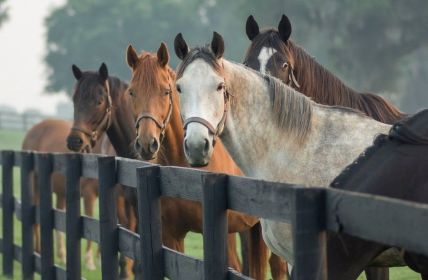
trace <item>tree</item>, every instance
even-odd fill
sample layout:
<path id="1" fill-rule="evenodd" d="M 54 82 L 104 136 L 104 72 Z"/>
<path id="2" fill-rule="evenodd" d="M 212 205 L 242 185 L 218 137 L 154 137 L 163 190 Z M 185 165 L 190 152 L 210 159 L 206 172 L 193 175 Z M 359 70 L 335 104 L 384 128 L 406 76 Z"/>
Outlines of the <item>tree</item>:
<path id="1" fill-rule="evenodd" d="M 5 6 L 6 0 L 0 0 L 0 25 L 6 21 L 8 17 L 8 8 Z"/>

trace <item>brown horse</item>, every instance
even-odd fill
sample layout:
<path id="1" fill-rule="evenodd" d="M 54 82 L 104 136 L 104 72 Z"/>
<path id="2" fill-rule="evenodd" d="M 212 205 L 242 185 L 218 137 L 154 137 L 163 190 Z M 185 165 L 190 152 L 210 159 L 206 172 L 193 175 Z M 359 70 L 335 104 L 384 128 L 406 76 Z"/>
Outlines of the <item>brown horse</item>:
<path id="1" fill-rule="evenodd" d="M 66 137 L 71 128 L 71 122 L 57 119 L 47 119 L 35 125 L 29 130 L 24 139 L 22 147 L 23 150 L 31 150 L 41 152 L 70 152 L 66 147 Z M 94 207 L 95 201 L 98 195 L 98 184 L 96 180 L 87 178 L 81 178 L 81 194 L 84 200 L 84 209 L 85 215 L 93 217 L 94 212 Z M 56 209 L 65 210 L 65 177 L 60 173 L 54 172 L 52 176 L 52 189 L 56 196 Z M 102 134 L 102 141 L 94 147 L 93 152 L 114 155 L 114 150 L 106 137 Z M 57 232 L 57 255 L 60 260 L 65 263 L 66 252 L 65 251 L 64 237 L 63 233 Z M 85 262 L 88 269 L 93 270 L 96 268 L 94 263 L 92 249 L 92 242 L 88 239 L 86 249 Z M 37 184 L 36 174 L 32 172 L 31 181 L 34 195 L 33 197 L 35 205 L 39 203 L 39 187 Z M 38 225 L 35 225 L 35 250 L 40 253 L 40 239 Z M 123 198 L 118 200 L 118 210 L 122 210 L 124 206 Z M 119 212 L 119 219 L 123 220 L 124 215 L 123 212 Z"/>
<path id="2" fill-rule="evenodd" d="M 291 24 L 287 16 L 283 15 L 277 29 L 272 28 L 260 31 L 257 23 L 252 16 L 248 17 L 246 25 L 246 33 L 251 42 L 244 59 L 244 64 L 265 74 L 267 73 L 280 79 L 285 83 L 314 100 L 315 102 L 326 105 L 337 105 L 356 109 L 363 112 L 374 119 L 387 124 L 392 124 L 406 116 L 399 109 L 380 96 L 370 93 L 360 93 L 349 87 L 320 64 L 301 47 L 289 39 L 291 34 Z"/>
<path id="3" fill-rule="evenodd" d="M 131 45 L 127 50 L 127 61 L 132 71 L 132 77 L 128 91 L 129 96 L 131 96 L 133 112 L 137 118 L 136 125 L 138 135 L 135 142 L 135 147 L 139 154 L 146 160 L 155 159 L 161 164 L 188 167 L 182 146 L 184 135 L 183 126 L 179 109 L 179 97 L 175 85 L 175 72 L 168 66 L 169 54 L 166 46 L 163 42 L 155 55 L 146 51 L 139 55 Z M 168 238 L 164 235 L 164 240 L 166 244 L 170 243 L 181 244 L 177 249 L 183 250 L 183 240 L 186 234 L 190 231 L 202 233 L 202 211 L 200 203 L 168 198 L 162 198 L 162 213 L 168 213 L 168 217 L 163 222 L 163 226 L 170 227 L 172 234 Z M 257 279 L 265 279 L 267 260 L 267 248 L 260 234 L 260 226 L 250 230 L 250 240 L 252 252 L 249 259 L 250 275 Z M 202 169 L 209 171 L 239 175 L 243 174 L 227 152 L 221 141 L 216 144 L 211 163 Z M 241 232 L 253 227 L 258 220 L 252 217 L 231 211 L 228 213 L 229 223 L 229 233 Z M 236 269 L 239 268 L 239 262 L 236 256 L 236 251 L 233 246 L 229 246 L 229 264 Z"/>
<path id="4" fill-rule="evenodd" d="M 100 140 L 99 136 L 106 133 L 118 156 L 132 158 L 136 158 L 139 156 L 134 152 L 132 143 L 136 135 L 133 126 L 134 120 L 132 114 L 126 109 L 128 105 L 127 97 L 123 94 L 127 88 L 127 84 L 114 77 L 108 77 L 108 70 L 104 62 L 97 72 L 90 71 L 82 72 L 77 66 L 73 65 L 73 74 L 77 81 L 73 95 L 74 111 L 74 119 L 73 126 L 68 130 L 67 145 L 69 149 L 78 152 L 82 152 L 89 151 L 95 147 Z M 136 213 L 135 190 L 127 187 L 122 187 L 120 191 L 124 194 L 126 219 L 122 224 L 131 231 L 136 232 L 137 224 Z M 132 260 L 125 258 L 125 263 L 122 263 L 121 278 L 127 278 L 132 272 Z"/>
<path id="5" fill-rule="evenodd" d="M 285 83 L 314 100 L 315 102 L 326 105 L 337 105 L 356 109 L 363 112 L 374 119 L 388 124 L 392 124 L 406 116 L 406 115 L 393 105 L 381 97 L 370 93 L 360 93 L 347 86 L 339 79 L 321 65 L 302 48 L 289 39 L 291 34 L 291 24 L 287 16 L 283 15 L 277 29 L 271 28 L 260 31 L 259 27 L 253 16 L 249 16 L 246 23 L 246 33 L 251 42 L 244 59 L 244 64 L 249 67 L 259 71 L 265 74 L 270 74 L 280 79 Z M 389 279 L 389 273 L 387 268 L 367 268 L 366 273 L 368 279 Z"/>

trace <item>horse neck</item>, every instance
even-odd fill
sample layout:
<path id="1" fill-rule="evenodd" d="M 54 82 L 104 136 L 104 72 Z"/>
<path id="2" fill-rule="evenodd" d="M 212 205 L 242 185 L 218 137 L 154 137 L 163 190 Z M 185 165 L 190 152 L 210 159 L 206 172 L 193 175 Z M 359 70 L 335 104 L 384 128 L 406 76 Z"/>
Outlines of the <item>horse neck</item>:
<path id="1" fill-rule="evenodd" d="M 177 92 L 173 89 L 172 96 L 173 100 L 172 107 L 172 112 L 170 121 L 165 131 L 165 137 L 162 143 L 160 152 L 158 160 L 160 164 L 167 165 L 183 166 L 187 166 L 187 162 L 185 156 L 184 151 L 182 147 L 184 139 L 184 133 L 179 106 L 179 98 Z"/>
<path id="2" fill-rule="evenodd" d="M 262 170 L 258 170 L 259 164 L 263 165 L 263 162 L 268 162 L 267 156 L 264 152 L 266 147 L 271 146 L 282 147 L 285 151 L 296 149 L 294 134 L 286 129 L 279 129 L 276 121 L 276 117 L 272 109 L 272 103 L 270 91 L 267 83 L 261 75 L 243 66 L 224 60 L 224 73 L 228 91 L 232 96 L 231 106 L 226 123 L 225 130 L 222 136 L 222 140 L 236 162 L 246 175 L 255 176 L 261 175 Z"/>
<path id="3" fill-rule="evenodd" d="M 131 106 L 128 97 L 125 93 L 127 86 L 124 82 L 120 82 L 120 85 L 112 86 L 113 81 L 110 77 L 109 80 L 111 91 L 111 96 L 113 105 L 112 114 L 112 121 L 107 133 L 110 141 L 115 149 L 118 156 L 130 158 L 137 158 L 133 148 L 133 142 L 136 137 L 136 133 L 134 127 L 134 118 L 130 110 Z"/>
<path id="4" fill-rule="evenodd" d="M 293 57 L 295 66 L 295 76 L 301 87 L 298 90 L 313 100 L 317 103 L 327 105 L 337 105 L 356 108 L 357 104 L 352 104 L 352 101 L 357 98 L 359 93 L 346 85 L 338 78 L 320 64 L 303 49 L 299 46 L 290 41 L 288 44 L 290 52 Z"/>

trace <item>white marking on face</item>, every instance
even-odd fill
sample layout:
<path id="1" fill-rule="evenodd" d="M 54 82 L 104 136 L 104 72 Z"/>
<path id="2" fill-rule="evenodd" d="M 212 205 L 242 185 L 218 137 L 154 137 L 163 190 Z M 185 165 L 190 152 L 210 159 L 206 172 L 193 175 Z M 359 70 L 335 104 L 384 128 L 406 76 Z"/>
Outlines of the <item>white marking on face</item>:
<path id="1" fill-rule="evenodd" d="M 260 66 L 260 70 L 259 70 L 262 74 L 266 74 L 266 66 L 269 60 L 269 59 L 278 51 L 273 48 L 271 48 L 263 47 L 260 52 L 258 56 L 258 58 Z"/>

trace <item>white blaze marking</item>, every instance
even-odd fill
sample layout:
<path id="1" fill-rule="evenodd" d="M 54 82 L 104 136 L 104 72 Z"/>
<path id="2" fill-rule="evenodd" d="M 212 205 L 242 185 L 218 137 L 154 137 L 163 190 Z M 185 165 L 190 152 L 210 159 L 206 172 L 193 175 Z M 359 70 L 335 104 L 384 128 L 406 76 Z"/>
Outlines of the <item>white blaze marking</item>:
<path id="1" fill-rule="evenodd" d="M 260 52 L 258 58 L 260 65 L 260 71 L 262 74 L 266 74 L 266 66 L 269 60 L 269 59 L 278 51 L 273 48 L 271 48 L 263 47 Z"/>

